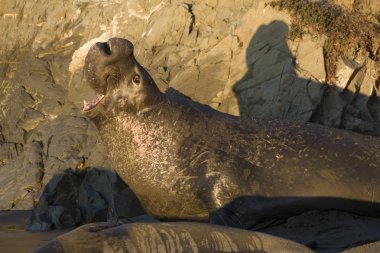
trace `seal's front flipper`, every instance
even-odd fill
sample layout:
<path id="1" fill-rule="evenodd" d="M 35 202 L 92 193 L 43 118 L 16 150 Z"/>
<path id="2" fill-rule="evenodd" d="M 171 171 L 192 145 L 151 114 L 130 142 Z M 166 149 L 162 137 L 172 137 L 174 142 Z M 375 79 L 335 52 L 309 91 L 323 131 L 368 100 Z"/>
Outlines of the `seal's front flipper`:
<path id="1" fill-rule="evenodd" d="M 236 199 L 211 214 L 209 221 L 210 223 L 252 230 L 259 230 L 271 226 L 283 223 L 290 217 L 303 212 L 310 208 L 310 205 L 306 205 L 304 198 L 290 197 L 273 197 L 275 198 L 267 197 L 244 196 Z"/>
<path id="2" fill-rule="evenodd" d="M 267 198 L 258 197 L 244 196 L 236 199 L 230 203 L 214 212 L 210 216 L 209 223 L 214 224 L 247 229 L 268 227 L 279 219 L 273 219 L 264 214 L 270 212 L 272 204 L 270 202 Z"/>

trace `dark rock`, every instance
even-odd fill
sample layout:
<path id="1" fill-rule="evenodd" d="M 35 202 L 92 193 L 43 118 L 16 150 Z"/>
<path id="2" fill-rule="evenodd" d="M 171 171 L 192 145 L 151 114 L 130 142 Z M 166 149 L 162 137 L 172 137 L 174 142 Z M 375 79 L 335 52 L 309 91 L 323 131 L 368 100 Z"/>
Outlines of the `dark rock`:
<path id="1" fill-rule="evenodd" d="M 69 172 L 59 174 L 54 177 L 45 188 L 44 192 L 42 194 L 38 204 L 34 210 L 32 217 L 27 228 L 30 231 L 38 231 L 58 228 L 73 227 L 81 222 L 80 211 L 77 202 L 77 197 L 79 193 L 79 189 L 81 180 L 76 174 Z"/>
<path id="2" fill-rule="evenodd" d="M 114 171 L 103 169 L 87 168 L 86 170 L 77 172 L 71 170 L 67 170 L 55 175 L 49 182 L 45 188 L 35 209 L 28 225 L 27 229 L 31 231 L 43 231 L 56 228 L 64 228 L 91 222 L 104 221 L 114 221 L 120 218 L 128 218 L 145 214 L 137 199 L 133 193 L 123 181 L 118 177 Z"/>

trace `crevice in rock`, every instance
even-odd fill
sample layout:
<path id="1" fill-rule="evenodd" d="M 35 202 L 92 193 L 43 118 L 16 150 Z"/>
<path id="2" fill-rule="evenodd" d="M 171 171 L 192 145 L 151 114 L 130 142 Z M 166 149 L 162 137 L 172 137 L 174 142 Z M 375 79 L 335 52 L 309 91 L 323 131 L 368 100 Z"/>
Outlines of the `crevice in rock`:
<path id="1" fill-rule="evenodd" d="M 52 134 L 48 139 L 46 152 L 46 156 L 49 157 L 49 150 L 50 146 L 53 136 Z"/>
<path id="2" fill-rule="evenodd" d="M 190 20 L 189 30 L 188 34 L 191 34 L 194 28 L 196 19 L 195 14 L 194 14 L 192 9 L 193 5 L 194 4 L 187 3 L 183 3 L 186 5 L 187 9 L 191 16 L 191 22 Z M 198 33 L 197 36 L 198 38 Z"/>
<path id="3" fill-rule="evenodd" d="M 45 67 L 47 72 L 50 77 L 52 81 L 52 84 L 56 85 L 57 83 L 54 77 L 53 73 L 51 69 L 51 65 L 49 61 L 46 62 L 46 67 Z"/>
<path id="4" fill-rule="evenodd" d="M 36 100 L 33 96 L 27 89 L 24 85 L 21 85 L 21 87 L 25 92 L 32 100 L 34 102 L 36 102 Z"/>

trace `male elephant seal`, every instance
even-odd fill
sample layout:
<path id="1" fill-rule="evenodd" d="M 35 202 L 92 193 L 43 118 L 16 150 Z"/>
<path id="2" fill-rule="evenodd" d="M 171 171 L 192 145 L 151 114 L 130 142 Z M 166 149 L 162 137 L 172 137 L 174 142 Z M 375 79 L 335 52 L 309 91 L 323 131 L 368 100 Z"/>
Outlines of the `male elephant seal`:
<path id="1" fill-rule="evenodd" d="M 285 217 L 311 209 L 336 209 L 364 215 L 380 216 L 380 189 L 377 185 L 380 181 L 380 139 L 308 123 L 297 123 L 277 120 L 257 119 L 245 119 L 221 113 L 206 106 L 198 104 L 178 94 L 162 94 L 152 78 L 133 56 L 133 44 L 126 39 L 112 38 L 106 43 L 97 43 L 91 47 L 85 61 L 85 71 L 89 83 L 98 94 L 94 100 L 84 102 L 84 113 L 94 121 L 108 147 L 110 159 L 118 173 L 134 191 L 149 214 L 162 219 L 210 220 L 215 223 L 241 227 L 250 227 L 260 222 Z"/>
<path id="2" fill-rule="evenodd" d="M 73 231 L 58 237 L 35 251 L 33 253 L 60 253 L 121 252 L 125 253 L 132 252 L 146 253 L 185 252 L 193 253 L 198 252 L 206 252 L 210 253 L 215 252 L 245 252 L 268 253 L 312 253 L 313 251 L 297 243 L 262 233 L 208 224 L 204 224 L 187 222 L 175 222 L 173 223 L 133 223 L 121 225 L 112 225 L 105 223 L 95 223 L 85 225 Z"/>

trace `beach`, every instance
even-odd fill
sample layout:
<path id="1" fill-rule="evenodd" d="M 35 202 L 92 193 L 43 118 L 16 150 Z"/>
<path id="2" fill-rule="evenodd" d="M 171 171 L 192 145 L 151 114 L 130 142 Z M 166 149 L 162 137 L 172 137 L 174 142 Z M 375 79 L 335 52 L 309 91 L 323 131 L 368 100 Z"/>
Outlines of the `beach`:
<path id="1" fill-rule="evenodd" d="M 29 232 L 25 230 L 28 219 L 33 211 L 0 211 L 0 246 L 1 252 L 14 253 L 28 253 L 41 246 L 48 242 L 50 240 L 58 236 L 71 230 L 72 229 L 57 230 L 53 230 L 46 232 Z"/>

